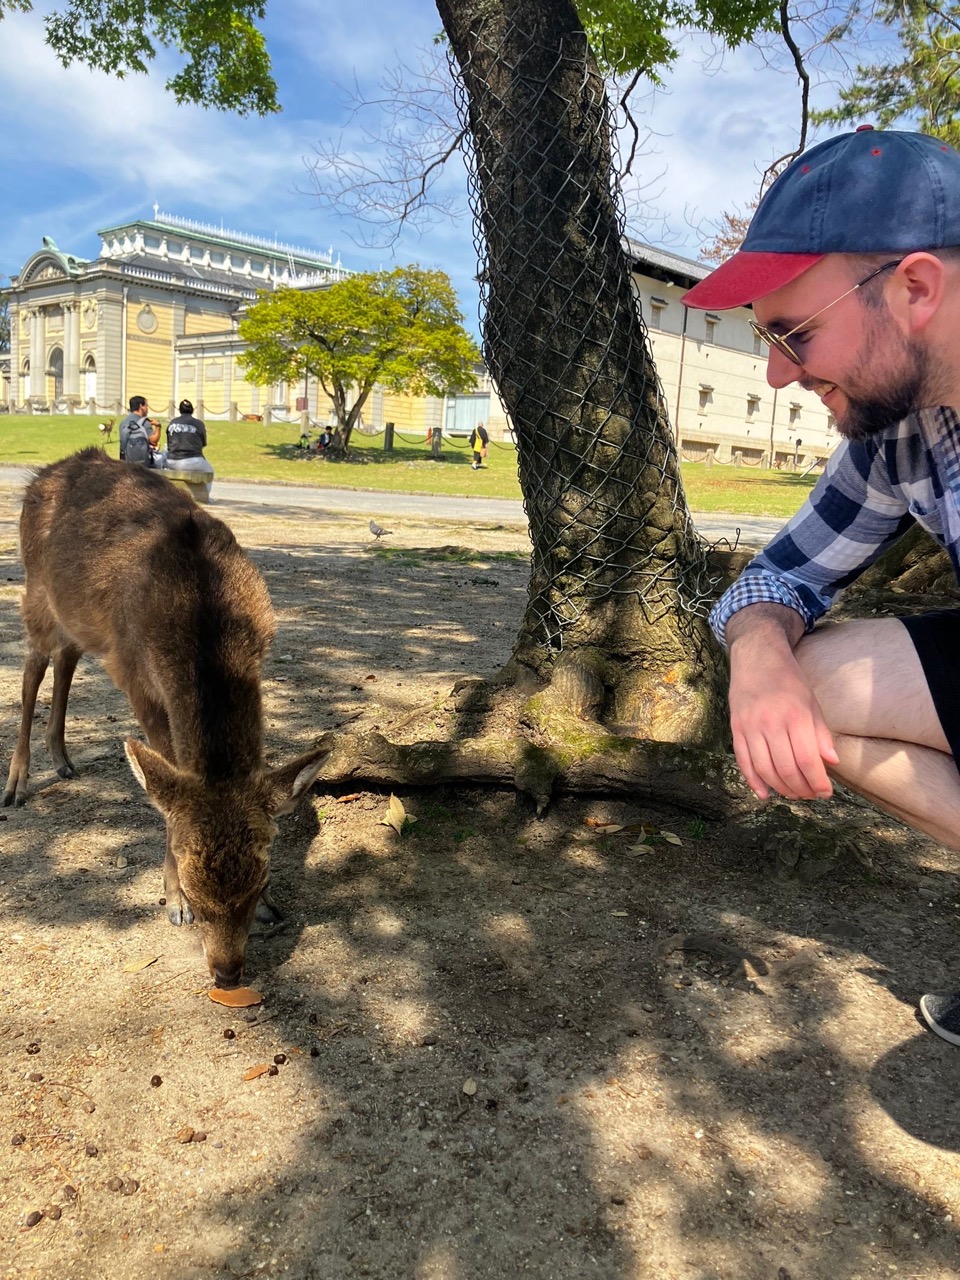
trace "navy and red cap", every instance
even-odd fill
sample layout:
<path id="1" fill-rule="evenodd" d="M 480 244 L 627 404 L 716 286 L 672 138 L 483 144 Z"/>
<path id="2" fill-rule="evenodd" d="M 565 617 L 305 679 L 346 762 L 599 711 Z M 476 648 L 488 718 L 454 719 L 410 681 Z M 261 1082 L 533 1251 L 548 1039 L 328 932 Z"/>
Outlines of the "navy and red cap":
<path id="1" fill-rule="evenodd" d="M 876 130 L 863 125 L 855 132 L 833 137 L 804 152 L 778 177 L 761 201 L 739 251 L 684 295 L 681 301 L 690 307 L 720 311 L 748 304 L 791 282 L 829 253 L 906 253 L 960 245 L 960 154 L 939 139 L 913 132 Z"/>

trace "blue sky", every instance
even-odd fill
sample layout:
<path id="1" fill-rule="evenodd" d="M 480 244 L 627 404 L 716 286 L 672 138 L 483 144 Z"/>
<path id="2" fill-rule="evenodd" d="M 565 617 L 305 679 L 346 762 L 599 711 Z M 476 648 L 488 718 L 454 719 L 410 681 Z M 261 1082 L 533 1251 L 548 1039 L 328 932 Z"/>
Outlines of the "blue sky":
<path id="1" fill-rule="evenodd" d="M 0 24 L 0 73 L 6 106 L 0 140 L 0 272 L 14 275 L 47 234 L 65 251 L 88 257 L 100 252 L 96 229 L 136 216 L 149 216 L 155 200 L 164 211 L 334 252 L 349 267 L 366 269 L 415 261 L 450 272 L 471 328 L 476 323 L 475 261 L 469 217 L 437 222 L 425 233 L 406 232 L 390 250 L 360 247 L 357 226 L 318 210 L 305 162 L 315 156 L 317 141 L 341 133 L 362 157 L 366 143 L 348 117 L 347 100 L 354 80 L 373 97 L 384 69 L 430 45 L 440 23 L 430 0 L 368 0 L 361 6 L 326 0 L 274 0 L 266 26 L 284 112 L 268 120 L 244 119 L 177 105 L 162 86 L 173 64 L 159 58 L 153 73 L 118 81 L 82 68 L 62 69 L 44 45 L 41 13 L 7 15 Z M 638 102 L 637 113 L 649 134 L 639 166 L 641 177 L 627 184 L 627 220 L 632 234 L 695 257 L 701 240 L 698 229 L 726 208 L 747 205 L 764 165 L 793 146 L 798 112 L 795 77 L 765 66 L 756 49 L 716 58 L 704 44 L 688 41 L 666 89 Z M 462 168 L 456 163 L 444 180 L 453 195 L 463 190 Z"/>

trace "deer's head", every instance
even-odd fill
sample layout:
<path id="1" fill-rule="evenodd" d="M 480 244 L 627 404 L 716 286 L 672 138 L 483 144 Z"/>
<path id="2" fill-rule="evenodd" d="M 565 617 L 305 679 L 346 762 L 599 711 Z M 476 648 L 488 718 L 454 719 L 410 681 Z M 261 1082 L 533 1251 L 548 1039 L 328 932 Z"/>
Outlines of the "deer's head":
<path id="1" fill-rule="evenodd" d="M 260 769 L 248 777 L 208 783 L 191 772 L 179 769 L 143 743 L 128 739 L 125 748 L 133 773 L 167 823 L 168 847 L 175 859 L 180 889 L 200 927 L 205 957 L 218 986 L 238 986 L 243 975 L 249 933 L 259 900 L 269 884 L 269 849 L 276 833 L 275 816 L 292 811 L 312 784 L 330 748 L 321 746 L 277 769 Z"/>

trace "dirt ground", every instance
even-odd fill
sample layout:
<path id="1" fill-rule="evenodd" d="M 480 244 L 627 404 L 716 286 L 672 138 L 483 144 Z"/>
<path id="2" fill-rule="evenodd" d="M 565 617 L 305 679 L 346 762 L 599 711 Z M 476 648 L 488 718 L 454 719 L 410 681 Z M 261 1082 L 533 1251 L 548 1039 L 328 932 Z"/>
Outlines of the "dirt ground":
<path id="1" fill-rule="evenodd" d="M 296 815 L 281 820 L 272 884 L 287 923 L 252 940 L 247 976 L 266 998 L 250 1015 L 214 1006 L 195 932 L 171 928 L 159 903 L 162 824 L 129 774 L 120 743 L 135 727 L 126 705 L 92 660 L 82 663 L 67 722 L 80 777 L 63 783 L 51 771 L 37 723 L 31 800 L 0 818 L 0 1276 L 37 1277 L 485 1280 L 521 1274 L 552 1280 L 845 1280 L 960 1276 L 960 1052 L 920 1028 L 914 1010 L 919 991 L 957 984 L 960 859 L 851 801 L 818 807 L 825 830 L 854 818 L 861 834 L 815 884 L 789 870 L 796 854 L 690 818 L 598 798 L 565 798 L 538 821 L 508 793 L 460 788 L 400 794 L 418 822 L 401 837 L 382 824 L 387 794 L 335 795 L 319 785 Z M 448 732 L 454 680 L 493 671 L 507 657 L 524 600 L 527 546 L 523 530 L 403 521 L 378 545 L 361 519 L 218 507 L 266 576 L 280 624 L 265 680 L 270 756 L 279 761 L 338 724 L 408 740 Z M 17 727 L 21 653 L 15 493 L 0 490 L 0 746 L 6 767 Z M 585 821 L 646 821 L 681 838 L 638 852 L 636 834 L 600 834 Z M 277 1063 L 277 1073 L 244 1082 L 248 1067 Z"/>

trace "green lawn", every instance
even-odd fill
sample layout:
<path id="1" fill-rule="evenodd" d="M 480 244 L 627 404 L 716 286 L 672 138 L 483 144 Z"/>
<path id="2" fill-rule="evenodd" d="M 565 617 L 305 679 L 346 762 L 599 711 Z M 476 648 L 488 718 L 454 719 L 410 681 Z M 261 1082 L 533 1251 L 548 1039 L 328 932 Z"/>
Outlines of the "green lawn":
<path id="1" fill-rule="evenodd" d="M 427 446 L 399 439 L 392 455 L 383 453 L 383 435 L 370 438 L 354 435 L 351 460 L 305 459 L 295 447 L 300 435 L 298 424 L 235 423 L 208 421 L 209 444 L 206 453 L 219 478 L 303 485 L 520 499 L 514 448 L 492 442 L 484 469 L 474 473 L 469 466 L 472 456 L 465 439 L 445 441 L 440 460 L 432 460 Z M 789 517 L 794 513 L 811 489 L 815 479 L 784 472 L 684 463 L 682 469 L 687 498 L 694 511 Z M 28 465 L 52 461 L 87 445 L 102 443 L 97 419 L 88 416 L 0 415 L 0 465 Z M 107 450 L 113 457 L 118 455 L 116 432 Z"/>

